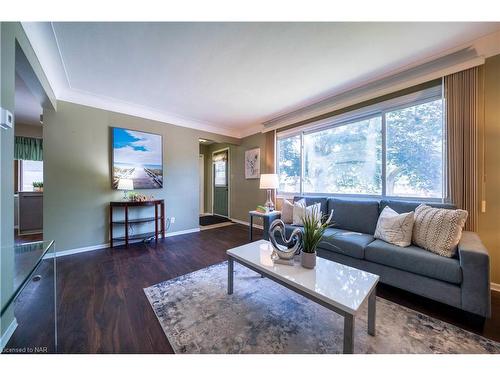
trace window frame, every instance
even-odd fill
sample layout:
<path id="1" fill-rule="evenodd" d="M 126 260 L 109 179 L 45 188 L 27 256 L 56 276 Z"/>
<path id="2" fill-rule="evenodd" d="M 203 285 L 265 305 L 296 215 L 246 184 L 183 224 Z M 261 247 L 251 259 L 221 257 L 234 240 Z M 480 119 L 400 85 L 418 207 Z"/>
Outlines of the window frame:
<path id="1" fill-rule="evenodd" d="M 290 198 L 298 195 L 303 196 L 315 196 L 357 198 L 369 198 L 398 200 L 402 201 L 409 200 L 415 200 L 425 202 L 449 202 L 447 187 L 446 158 L 447 153 L 445 117 L 445 102 L 442 84 L 426 89 L 354 110 L 277 133 L 276 138 L 276 166 L 279 166 L 279 140 L 300 135 L 300 192 L 283 192 L 277 191 L 277 197 Z M 380 195 L 366 194 L 322 193 L 304 193 L 304 135 L 347 125 L 377 116 L 381 116 L 382 156 L 382 177 L 382 187 Z M 387 134 L 386 113 L 431 102 L 438 100 L 442 100 L 442 198 L 434 198 L 411 196 L 386 196 L 387 140 Z"/>

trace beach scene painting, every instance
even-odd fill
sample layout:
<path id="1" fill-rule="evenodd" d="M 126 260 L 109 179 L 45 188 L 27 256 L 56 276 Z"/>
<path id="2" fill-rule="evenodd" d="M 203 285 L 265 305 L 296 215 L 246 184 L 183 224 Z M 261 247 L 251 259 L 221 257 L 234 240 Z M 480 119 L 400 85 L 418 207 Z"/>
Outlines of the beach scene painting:
<path id="1" fill-rule="evenodd" d="M 133 181 L 133 189 L 158 189 L 163 187 L 163 169 L 162 146 L 162 136 L 160 135 L 114 127 L 112 131 L 113 163 L 113 188 L 117 190 L 120 179 L 129 179 Z"/>

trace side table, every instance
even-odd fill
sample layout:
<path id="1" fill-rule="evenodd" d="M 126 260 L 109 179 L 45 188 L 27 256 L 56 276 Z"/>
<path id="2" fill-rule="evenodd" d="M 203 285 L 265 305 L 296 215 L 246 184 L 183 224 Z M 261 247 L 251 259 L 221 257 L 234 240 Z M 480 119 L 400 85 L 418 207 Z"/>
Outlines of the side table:
<path id="1" fill-rule="evenodd" d="M 281 217 L 281 211 L 274 211 L 267 213 L 262 213 L 254 210 L 249 212 L 249 239 L 251 243 L 253 240 L 253 217 L 259 217 L 263 219 L 263 239 L 269 240 L 269 235 L 268 233 L 270 225 L 273 221 Z"/>

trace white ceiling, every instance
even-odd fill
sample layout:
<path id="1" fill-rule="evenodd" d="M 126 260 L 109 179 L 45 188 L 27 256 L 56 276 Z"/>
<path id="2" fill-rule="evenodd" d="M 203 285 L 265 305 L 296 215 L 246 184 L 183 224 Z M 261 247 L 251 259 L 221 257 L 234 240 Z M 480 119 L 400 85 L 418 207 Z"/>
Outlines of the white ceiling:
<path id="1" fill-rule="evenodd" d="M 31 125 L 41 126 L 40 120 L 40 116 L 42 113 L 42 107 L 39 101 L 34 96 L 20 76 L 16 74 L 15 81 L 15 108 L 14 115 L 16 123 L 21 123 Z"/>
<path id="2" fill-rule="evenodd" d="M 132 112 L 149 118 L 170 120 L 177 124 L 237 136 L 250 133 L 264 122 L 282 114 L 312 103 L 332 94 L 362 84 L 466 44 L 475 39 L 500 29 L 500 23 L 51 23 L 22 23 L 58 98 L 111 109 L 134 108 Z"/>

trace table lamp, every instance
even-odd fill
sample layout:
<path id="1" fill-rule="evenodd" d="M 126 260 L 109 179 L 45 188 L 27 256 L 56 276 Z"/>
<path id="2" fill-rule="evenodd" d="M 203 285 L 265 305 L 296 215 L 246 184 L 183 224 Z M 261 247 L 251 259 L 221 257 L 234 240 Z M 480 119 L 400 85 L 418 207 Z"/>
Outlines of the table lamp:
<path id="1" fill-rule="evenodd" d="M 260 181 L 260 189 L 267 189 L 267 200 L 265 204 L 266 209 L 269 213 L 270 212 L 274 211 L 274 204 L 272 200 L 272 190 L 277 189 L 279 186 L 278 174 L 261 174 Z"/>
<path id="2" fill-rule="evenodd" d="M 123 200 L 127 200 L 127 193 L 128 191 L 132 191 L 134 188 L 132 179 L 127 179 L 121 178 L 123 179 L 119 179 L 117 190 L 123 190 L 124 192 Z"/>

